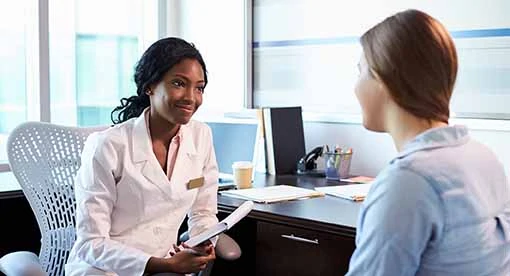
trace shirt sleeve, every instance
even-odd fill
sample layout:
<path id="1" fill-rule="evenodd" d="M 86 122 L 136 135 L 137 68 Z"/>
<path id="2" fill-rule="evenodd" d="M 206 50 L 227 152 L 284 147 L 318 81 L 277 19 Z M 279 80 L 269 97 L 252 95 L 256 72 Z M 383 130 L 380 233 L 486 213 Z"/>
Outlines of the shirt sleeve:
<path id="1" fill-rule="evenodd" d="M 214 224 L 218 223 L 217 215 L 217 201 L 218 181 L 219 173 L 212 141 L 211 129 L 207 126 L 205 138 L 208 145 L 206 148 L 203 171 L 204 179 L 204 185 L 199 188 L 197 196 L 188 213 L 188 228 L 190 237 L 196 236 Z M 215 245 L 217 237 L 212 241 Z"/>
<path id="2" fill-rule="evenodd" d="M 114 272 L 119 275 L 142 275 L 150 255 L 140 250 L 110 239 L 111 219 L 112 210 L 116 199 L 116 184 L 113 173 L 117 165 L 118 157 L 112 145 L 101 141 L 97 134 L 92 134 L 86 142 L 82 155 L 82 164 L 77 176 L 75 190 L 77 206 L 76 212 L 77 238 L 75 246 L 76 254 L 80 259 L 97 268 L 106 271 Z"/>
<path id="3" fill-rule="evenodd" d="M 439 240 L 444 226 L 444 215 L 442 210 L 443 206 L 438 194 L 425 178 L 414 172 L 406 169 L 396 168 L 384 172 L 376 179 L 366 200 L 363 204 L 358 223 L 356 241 L 356 249 L 350 261 L 348 276 L 367 275 L 392 276 L 415 275 L 420 265 L 421 257 L 429 243 Z"/>

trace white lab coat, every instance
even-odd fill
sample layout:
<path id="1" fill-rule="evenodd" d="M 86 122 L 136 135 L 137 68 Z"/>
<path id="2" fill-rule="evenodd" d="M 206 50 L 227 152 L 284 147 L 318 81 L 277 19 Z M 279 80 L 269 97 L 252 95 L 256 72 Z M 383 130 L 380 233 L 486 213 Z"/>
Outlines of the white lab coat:
<path id="1" fill-rule="evenodd" d="M 212 141 L 210 128 L 201 122 L 193 121 L 181 126 L 182 138 L 170 181 L 155 157 L 143 114 L 137 118 L 130 120 L 99 133 L 92 134 L 87 140 L 82 155 L 82 165 L 77 175 L 75 192 L 77 205 L 76 213 L 77 239 L 71 251 L 66 268 L 66 275 L 142 275 L 149 257 L 168 257 L 173 244 L 177 243 L 178 230 L 187 213 L 190 236 L 194 236 L 209 226 L 217 223 L 217 189 L 218 171 Z M 204 185 L 200 188 L 188 189 L 189 180 L 205 177 Z"/>

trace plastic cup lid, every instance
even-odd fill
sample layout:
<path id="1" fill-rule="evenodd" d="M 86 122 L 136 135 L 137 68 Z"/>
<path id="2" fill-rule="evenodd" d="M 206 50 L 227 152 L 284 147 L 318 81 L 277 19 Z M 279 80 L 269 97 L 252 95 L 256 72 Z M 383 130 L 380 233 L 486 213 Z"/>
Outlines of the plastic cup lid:
<path id="1" fill-rule="evenodd" d="M 232 168 L 252 168 L 253 166 L 252 162 L 248 161 L 237 161 L 232 164 Z"/>

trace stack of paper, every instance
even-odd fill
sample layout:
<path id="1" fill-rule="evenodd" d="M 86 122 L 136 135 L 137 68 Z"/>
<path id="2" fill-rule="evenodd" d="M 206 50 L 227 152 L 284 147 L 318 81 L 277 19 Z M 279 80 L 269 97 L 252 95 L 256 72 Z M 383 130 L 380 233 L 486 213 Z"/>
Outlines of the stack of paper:
<path id="1" fill-rule="evenodd" d="M 315 190 L 322 192 L 326 194 L 338 197 L 349 199 L 355 201 L 360 201 L 364 200 L 370 189 L 370 184 L 351 184 L 347 185 L 332 186 L 324 187 L 316 187 Z"/>
<path id="2" fill-rule="evenodd" d="M 239 198 L 243 199 L 250 200 L 261 203 L 270 203 L 297 199 L 324 196 L 323 192 L 293 186 L 285 185 L 275 185 L 277 186 L 272 186 L 260 188 L 254 188 L 237 190 L 233 190 L 221 191 L 220 194 L 226 196 Z"/>
<path id="3" fill-rule="evenodd" d="M 363 183 L 363 184 L 372 182 L 374 179 L 373 177 L 363 176 L 357 176 L 355 177 L 345 178 L 339 179 L 343 182 L 359 183 Z"/>

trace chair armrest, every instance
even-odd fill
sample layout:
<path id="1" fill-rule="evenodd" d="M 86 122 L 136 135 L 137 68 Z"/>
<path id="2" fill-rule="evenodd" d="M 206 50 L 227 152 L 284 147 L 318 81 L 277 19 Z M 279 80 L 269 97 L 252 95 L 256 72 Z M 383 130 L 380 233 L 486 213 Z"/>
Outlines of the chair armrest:
<path id="1" fill-rule="evenodd" d="M 20 251 L 7 254 L 0 258 L 0 271 L 8 276 L 14 275 L 19 276 L 45 276 L 47 275 L 39 262 L 39 259 L 37 255 L 31 252 L 24 251 Z"/>
<path id="2" fill-rule="evenodd" d="M 215 249 L 216 256 L 220 258 L 228 261 L 232 261 L 240 258 L 242 252 L 239 246 L 236 241 L 226 234 L 223 233 L 219 235 L 218 240 L 216 244 Z M 189 239 L 189 235 L 187 231 L 180 235 L 179 240 L 180 242 L 184 242 Z"/>
<path id="3" fill-rule="evenodd" d="M 223 233 L 219 235 L 219 238 L 216 244 L 215 251 L 216 255 L 220 258 L 228 261 L 232 261 L 237 259 L 240 258 L 241 254 L 241 249 L 235 240 L 234 240 L 229 236 Z"/>

